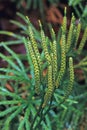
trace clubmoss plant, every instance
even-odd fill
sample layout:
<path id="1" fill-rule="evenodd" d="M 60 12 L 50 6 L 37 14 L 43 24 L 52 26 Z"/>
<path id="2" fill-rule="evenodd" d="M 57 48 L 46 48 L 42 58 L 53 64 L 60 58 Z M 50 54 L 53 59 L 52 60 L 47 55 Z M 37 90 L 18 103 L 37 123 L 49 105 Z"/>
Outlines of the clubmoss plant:
<path id="1" fill-rule="evenodd" d="M 0 46 L 4 48 L 10 55 L 6 56 L 0 52 L 0 58 L 8 63 L 7 67 L 0 68 L 0 106 L 5 108 L 4 110 L 0 110 L 0 119 L 1 117 L 0 124 L 1 124 L 0 129 L 5 130 L 10 130 L 14 128 L 18 130 L 37 130 L 42 129 L 47 130 L 55 130 L 57 129 L 62 130 L 68 125 L 73 129 L 79 130 L 80 129 L 76 126 L 79 122 L 80 118 L 82 119 L 82 115 L 84 114 L 86 102 L 85 98 L 87 95 L 86 89 L 86 85 L 82 86 L 84 87 L 81 94 L 81 89 L 79 84 L 75 78 L 74 67 L 75 69 L 79 68 L 87 72 L 86 68 L 87 66 L 87 56 L 80 61 L 79 60 L 84 46 L 87 39 L 86 35 L 87 27 L 85 30 L 80 45 L 78 42 L 78 47 L 76 47 L 77 42 L 79 37 L 80 31 L 74 22 L 75 19 L 71 20 L 69 32 L 67 29 L 67 18 L 65 14 L 63 21 L 61 28 L 61 33 L 57 42 L 56 38 L 55 33 L 51 28 L 52 40 L 46 36 L 44 31 L 40 22 L 39 21 L 40 27 L 40 32 L 37 31 L 31 23 L 28 18 L 19 13 L 18 14 L 25 22 L 27 26 L 23 25 L 17 21 L 11 21 L 20 27 L 25 35 L 25 36 L 15 34 L 11 32 L 1 31 L 0 30 L 0 34 L 7 34 L 16 38 L 17 40 L 13 41 L 1 42 Z M 26 51 L 26 55 L 20 54 L 16 54 L 12 49 L 11 51 L 10 45 L 14 44 L 18 44 L 23 42 L 25 46 Z M 13 91 L 10 91 L 6 86 L 7 82 L 9 84 Z M 25 60 L 29 63 L 26 67 L 23 62 L 21 62 Z M 84 103 L 79 102 L 84 98 Z M 76 119 L 77 124 L 76 125 L 74 119 Z M 75 64 L 75 62 L 76 61 L 79 63 Z M 61 53 L 58 53 L 58 49 L 59 51 Z M 55 122 L 55 127 L 53 126 Z M 72 19 L 74 18 L 72 15 Z M 78 116 L 78 118 L 75 117 Z M 75 126 L 72 125 L 75 124 Z"/>

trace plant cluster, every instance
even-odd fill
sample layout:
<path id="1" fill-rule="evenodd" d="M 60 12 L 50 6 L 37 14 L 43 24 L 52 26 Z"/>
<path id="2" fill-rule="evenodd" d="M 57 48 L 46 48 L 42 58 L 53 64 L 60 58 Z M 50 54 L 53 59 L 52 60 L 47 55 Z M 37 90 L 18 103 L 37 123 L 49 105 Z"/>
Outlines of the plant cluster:
<path id="1" fill-rule="evenodd" d="M 40 32 L 37 31 L 31 23 L 29 19 L 19 13 L 17 14 L 26 22 L 27 26 L 22 24 L 17 21 L 10 21 L 19 26 L 22 30 L 22 34 L 16 34 L 12 32 L 0 31 L 0 34 L 4 34 L 15 37 L 14 38 L 18 39 L 13 41 L 1 42 L 0 46 L 4 48 L 10 55 L 6 56 L 0 52 L 0 58 L 8 63 L 8 66 L 5 68 L 0 68 L 0 105 L 3 109 L 0 112 L 0 129 L 5 130 L 15 129 L 22 130 L 37 130 L 41 129 L 48 130 L 62 130 L 66 127 L 68 130 L 70 129 L 79 130 L 80 128 L 78 125 L 81 121 L 85 113 L 87 113 L 86 104 L 87 102 L 85 97 L 87 96 L 86 88 L 86 84 L 82 86 L 84 89 L 82 90 L 81 86 L 78 82 L 74 71 L 75 69 L 79 68 L 87 72 L 87 56 L 80 59 L 81 54 L 86 41 L 87 41 L 87 27 L 86 27 L 81 40 L 79 43 L 79 38 L 81 30 L 81 22 L 76 27 L 76 20 L 74 15 L 72 13 L 71 24 L 70 22 L 69 32 L 67 29 L 67 25 L 66 8 L 65 11 L 62 25 L 58 34 L 58 39 L 56 36 L 53 28 L 50 29 L 51 39 L 45 35 L 45 33 L 43 29 L 40 21 L 39 20 Z M 26 50 L 26 55 L 18 54 L 11 50 L 9 45 L 23 43 L 24 43 Z M 8 83 L 13 89 L 13 91 L 9 91 L 6 87 Z M 28 66 L 25 66 L 23 62 L 21 62 L 25 60 L 29 62 Z M 82 104 L 79 103 L 84 100 Z M 87 75 L 84 73 L 85 77 Z M 55 127 L 53 126 L 55 122 Z"/>

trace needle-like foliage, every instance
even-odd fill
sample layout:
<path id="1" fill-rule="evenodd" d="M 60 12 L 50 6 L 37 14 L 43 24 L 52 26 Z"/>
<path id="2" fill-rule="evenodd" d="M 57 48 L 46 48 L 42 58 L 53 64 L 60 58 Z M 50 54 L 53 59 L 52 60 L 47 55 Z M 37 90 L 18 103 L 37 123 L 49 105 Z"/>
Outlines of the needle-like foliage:
<path id="1" fill-rule="evenodd" d="M 26 26 L 21 24 L 17 21 L 10 21 L 12 22 L 21 28 L 26 37 L 19 34 L 18 35 L 13 33 L 4 31 L 0 31 L 1 34 L 6 34 L 14 37 L 18 40 L 13 41 L 1 42 L 0 47 L 2 47 L 10 54 L 7 56 L 0 52 L 0 58 L 7 63 L 7 67 L 0 68 L 0 107 L 4 107 L 4 111 L 0 109 L 0 119 L 3 119 L 0 122 L 0 129 L 5 130 L 10 130 L 15 127 L 15 129 L 20 130 L 37 130 L 42 129 L 47 130 L 62 130 L 67 126 L 73 129 L 80 130 L 77 126 L 81 117 L 82 120 L 82 116 L 86 108 L 85 106 L 87 102 L 86 100 L 87 92 L 86 93 L 87 86 L 83 85 L 82 91 L 81 86 L 78 82 L 77 78 L 74 71 L 78 68 L 82 70 L 86 73 L 87 71 L 87 56 L 80 60 L 81 55 L 84 47 L 87 40 L 87 26 L 84 31 L 81 42 L 79 44 L 79 39 L 81 28 L 81 22 L 76 27 L 74 14 L 72 17 L 69 30 L 68 32 L 67 25 L 66 8 L 65 10 L 65 14 L 61 28 L 60 27 L 61 32 L 57 40 L 54 30 L 52 28 L 51 31 L 52 39 L 48 38 L 45 33 L 40 22 L 39 21 L 40 27 L 40 32 L 37 31 L 31 23 L 28 18 L 19 13 L 17 14 L 26 22 Z M 26 50 L 26 54 L 24 55 L 20 54 L 16 54 L 13 50 L 12 51 L 9 45 L 23 43 Z M 24 60 L 28 61 L 28 66 L 24 65 Z M 9 85 L 11 89 L 7 86 Z M 82 99 L 83 103 L 81 104 Z M 55 127 L 54 125 L 55 122 Z"/>

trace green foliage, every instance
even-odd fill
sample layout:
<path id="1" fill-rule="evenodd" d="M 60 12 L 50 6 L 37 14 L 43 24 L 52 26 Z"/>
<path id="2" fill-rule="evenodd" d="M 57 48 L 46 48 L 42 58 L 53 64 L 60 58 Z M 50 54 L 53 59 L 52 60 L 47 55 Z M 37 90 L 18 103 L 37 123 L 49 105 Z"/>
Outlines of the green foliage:
<path id="1" fill-rule="evenodd" d="M 69 2 L 69 6 L 72 6 L 75 11 L 75 12 L 77 16 L 81 21 L 82 22 L 82 26 L 84 29 L 87 25 L 87 9 L 86 0 L 74 0 L 76 1 L 72 0 L 68 0 Z"/>
<path id="2" fill-rule="evenodd" d="M 84 71 L 84 76 L 86 77 L 87 67 L 87 56 L 80 59 L 84 45 L 87 40 L 86 33 L 87 27 L 85 30 L 81 41 L 78 45 L 79 39 L 80 31 L 79 27 L 75 25 L 75 19 L 74 14 L 72 17 L 69 32 L 67 29 L 67 23 L 66 10 L 65 15 L 63 21 L 64 21 L 60 29 L 61 33 L 58 36 L 58 41 L 55 34 L 54 29 L 51 29 L 52 39 L 48 38 L 45 33 L 40 22 L 39 21 L 40 27 L 40 32 L 36 30 L 29 20 L 29 19 L 19 13 L 18 14 L 25 22 L 26 26 L 22 24 L 17 21 L 10 21 L 15 24 L 22 29 L 22 33 L 17 34 L 10 32 L 4 31 L 0 31 L 0 34 L 5 34 L 9 36 L 15 37 L 17 40 L 13 41 L 0 42 L 0 47 L 3 47 L 10 55 L 6 56 L 0 52 L 0 58 L 8 63 L 6 68 L 0 68 L 0 107 L 4 106 L 5 108 L 4 110 L 0 110 L 0 118 L 3 118 L 0 121 L 0 129 L 5 130 L 10 130 L 15 127 L 15 129 L 20 130 L 40 130 L 38 129 L 45 130 L 63 130 L 65 127 L 69 129 L 79 130 L 79 123 L 82 119 L 83 115 L 85 115 L 85 111 L 87 111 L 86 107 L 87 99 L 86 101 L 87 91 L 86 93 L 87 86 L 86 84 L 80 85 L 76 76 L 74 73 L 74 69 L 78 69 L 79 68 Z M 22 55 L 23 54 L 17 54 L 12 50 L 10 49 L 10 45 L 17 44 L 21 44 L 19 43 L 24 43 L 26 51 L 26 54 Z M 13 89 L 13 91 L 10 91 L 5 87 L 8 82 Z M 25 59 L 27 63 L 28 61 L 28 66 L 25 66 L 23 62 Z M 87 78 L 84 79 L 87 83 Z M 47 71 L 43 74 L 46 69 Z M 81 51 L 78 49 L 81 48 Z M 16 122 L 13 121 L 16 120 Z M 55 122 L 55 127 L 54 125 Z"/>
<path id="3" fill-rule="evenodd" d="M 82 0 L 78 0 L 74 1 L 75 0 L 69 0 L 69 5 L 77 6 L 75 5 L 78 5 L 81 1 L 82 3 Z"/>

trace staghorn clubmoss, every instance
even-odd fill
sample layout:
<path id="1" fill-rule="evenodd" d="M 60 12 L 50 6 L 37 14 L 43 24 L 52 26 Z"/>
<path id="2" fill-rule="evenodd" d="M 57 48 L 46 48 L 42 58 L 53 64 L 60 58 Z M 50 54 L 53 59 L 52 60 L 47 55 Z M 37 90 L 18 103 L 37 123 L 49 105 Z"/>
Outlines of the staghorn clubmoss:
<path id="1" fill-rule="evenodd" d="M 56 88 L 58 88 L 60 84 L 61 80 L 64 75 L 66 67 L 66 58 L 65 45 L 65 36 L 66 35 L 62 34 L 61 41 L 60 40 L 61 48 L 61 64 L 59 72 L 56 80 L 55 83 Z"/>
<path id="2" fill-rule="evenodd" d="M 8 129 L 10 130 L 9 126 L 10 126 L 11 121 L 16 115 L 18 119 L 19 117 L 18 125 L 19 123 L 18 129 L 20 130 L 24 129 L 29 130 L 47 129 L 55 129 L 53 128 L 55 127 L 51 126 L 53 120 L 57 125 L 58 122 L 58 129 L 62 129 L 59 126 L 60 123 L 62 127 L 68 122 L 73 123 L 72 116 L 71 116 L 78 107 L 78 105 L 76 108 L 71 105 L 80 101 L 79 100 L 79 99 L 84 98 L 84 99 L 86 103 L 85 97 L 87 96 L 87 92 L 80 95 L 75 95 L 78 88 L 74 82 L 75 79 L 77 83 L 76 78 L 74 79 L 74 68 L 79 68 L 78 66 L 82 67 L 81 69 L 85 70 L 85 68 L 87 73 L 87 56 L 81 63 L 81 64 L 77 64 L 77 67 L 74 65 L 73 67 L 73 60 L 76 60 L 80 63 L 79 60 L 80 60 L 79 56 L 76 52 L 74 41 L 79 38 L 80 31 L 76 31 L 79 29 L 78 28 L 75 24 L 75 21 L 74 16 L 71 21 L 70 27 L 73 25 L 74 30 L 72 32 L 67 30 L 66 25 L 67 25 L 66 21 L 66 17 L 64 15 L 65 19 L 65 24 L 63 23 L 62 29 L 62 33 L 60 33 L 60 37 L 57 42 L 56 37 L 56 36 L 53 30 L 53 38 L 52 40 L 48 38 L 45 34 L 41 26 L 41 33 L 39 33 L 39 40 L 38 40 L 37 40 L 34 28 L 32 28 L 31 24 L 27 22 L 29 24 L 26 31 L 27 33 L 28 39 L 25 37 L 23 42 L 25 42 L 26 52 L 28 57 L 25 56 L 24 58 L 21 56 L 23 60 L 28 59 L 29 61 L 29 66 L 27 66 L 21 67 L 25 64 L 21 64 L 23 63 L 19 61 L 20 55 L 14 55 L 16 54 L 11 51 L 4 45 L 3 47 L 8 51 L 11 56 L 4 56 L 6 55 L 0 53 L 0 57 L 8 63 L 10 67 L 8 68 L 1 68 L 0 71 L 0 80 L 4 79 L 6 83 L 7 82 L 12 80 L 12 87 L 16 88 L 14 92 L 7 92 L 6 89 L 5 85 L 3 85 L 2 81 L 0 82 L 3 87 L 0 87 L 0 97 L 4 97 L 0 101 L 0 105 L 4 105 L 6 106 L 6 110 L 1 112 L 1 117 L 5 116 L 5 119 L 7 114 L 7 118 L 5 122 L 6 127 L 3 127 L 7 130 Z M 68 46 L 69 51 L 70 52 L 66 53 L 66 48 L 68 39 L 70 39 L 69 44 L 69 48 Z M 23 88 L 24 92 L 28 93 L 25 95 L 21 92 L 19 91 Z M 62 99 L 66 100 L 67 101 L 60 105 Z M 58 113 L 58 117 L 54 112 L 55 107 Z M 75 88 L 74 95 L 71 94 L 73 88 Z M 67 83 L 67 85 L 66 92 L 63 87 L 65 84 L 65 87 Z M 24 87 L 20 87 L 20 89 L 19 90 L 19 84 L 24 85 Z M 49 119 L 49 113 L 53 118 L 54 119 Z M 10 96 L 12 100 L 7 99 L 7 96 Z M 42 67 L 43 69 L 44 75 L 42 74 L 41 69 Z M 62 109 L 68 110 L 63 113 Z M 73 35 L 73 40 L 71 37 L 67 38 L 71 35 Z M 41 48 L 41 54 L 39 53 L 39 48 Z M 31 70 L 34 71 L 34 77 L 31 71 Z M 39 57 L 41 62 L 43 61 L 43 63 L 39 63 Z M 11 71 L 13 75 L 8 75 Z M 35 80 L 35 88 L 34 85 L 33 80 Z M 68 66 L 69 68 L 69 76 L 68 73 Z M 30 80 L 24 80 L 28 78 Z M 52 110 L 49 112 L 50 108 Z M 38 41 L 39 41 L 40 44 L 38 44 Z M 1 47 L 3 45 L 1 44 L 0 44 Z M 68 64 L 68 60 L 69 62 L 69 67 Z M 27 74 L 32 74 L 32 76 L 30 75 Z M 13 84 L 16 82 L 16 85 Z M 36 52 L 36 48 L 37 50 L 38 52 Z M 17 87 L 14 86 L 18 85 Z M 71 119 L 71 122 L 70 121 L 69 119 Z M 79 40 L 76 41 L 79 42 Z M 36 90 L 37 94 L 35 92 Z M 83 106 L 80 107 L 83 108 Z M 75 85 L 74 87 L 72 86 Z"/>
<path id="3" fill-rule="evenodd" d="M 54 89 L 53 86 L 52 72 L 52 66 L 50 64 L 48 67 L 48 84 L 47 82 L 48 86 L 48 87 L 44 97 L 44 102 L 42 106 L 42 108 L 44 108 L 50 100 Z"/>
<path id="4" fill-rule="evenodd" d="M 41 35 L 42 45 L 45 56 L 46 59 L 49 66 L 51 63 L 51 59 L 50 55 L 48 51 L 48 48 L 46 44 L 47 44 L 47 36 L 46 38 L 44 32 L 41 28 Z"/>
<path id="5" fill-rule="evenodd" d="M 67 54 L 70 50 L 71 45 L 72 47 L 72 43 L 76 36 L 76 32 L 75 28 L 76 30 L 75 23 L 75 17 L 73 13 L 72 12 L 72 16 L 70 25 L 69 30 L 67 35 L 66 44 L 66 52 Z"/>
<path id="6" fill-rule="evenodd" d="M 53 58 L 53 65 L 54 66 L 53 69 L 54 67 L 53 71 L 55 79 L 54 77 L 55 80 L 57 74 L 58 68 L 58 62 L 57 49 L 57 43 L 55 33 L 53 29 L 52 28 L 52 33 L 54 38 L 52 46 Z"/>
<path id="7" fill-rule="evenodd" d="M 34 51 L 30 42 L 28 42 L 27 46 L 29 50 L 32 62 L 33 62 L 34 69 L 35 81 L 35 90 L 37 94 L 40 94 L 40 73 L 39 68 L 36 57 L 34 53 Z"/>
<path id="8" fill-rule="evenodd" d="M 71 24 L 73 24 L 74 28 L 76 23 L 75 21 L 76 19 L 73 13 L 72 12 Z"/>
<path id="9" fill-rule="evenodd" d="M 32 46 L 36 57 L 37 59 L 38 64 L 41 72 L 42 72 L 42 68 L 40 67 L 42 67 L 42 63 L 40 55 L 37 44 L 36 40 L 35 40 L 32 28 L 31 29 L 29 18 L 27 16 L 29 26 L 28 27 L 29 35 L 31 43 L 32 41 Z"/>
<path id="10" fill-rule="evenodd" d="M 77 46 L 78 41 L 81 29 L 81 23 L 78 23 L 76 33 L 75 46 Z"/>
<path id="11" fill-rule="evenodd" d="M 63 32 L 66 36 L 67 30 L 67 22 L 66 11 L 66 7 L 65 7 L 63 20 L 62 24 L 63 30 Z"/>
<path id="12" fill-rule="evenodd" d="M 73 88 L 74 82 L 74 72 L 73 59 L 71 56 L 69 59 L 69 69 L 70 77 L 69 75 L 70 79 L 69 84 L 66 89 L 64 97 L 64 100 L 67 99 L 71 92 Z"/>
<path id="13" fill-rule="evenodd" d="M 68 52 L 71 46 L 73 34 L 73 24 L 71 23 L 68 34 L 67 39 L 66 50 L 66 54 Z"/>
<path id="14" fill-rule="evenodd" d="M 55 64 L 54 66 L 54 60 L 53 53 L 50 54 L 50 55 L 52 62 L 52 75 L 53 83 L 53 87 L 55 87 L 55 82 L 56 78 L 55 67 L 54 68 Z"/>
<path id="15" fill-rule="evenodd" d="M 83 48 L 87 39 L 87 27 L 86 27 L 81 41 L 78 48 L 77 53 L 80 54 L 81 54 Z"/>

